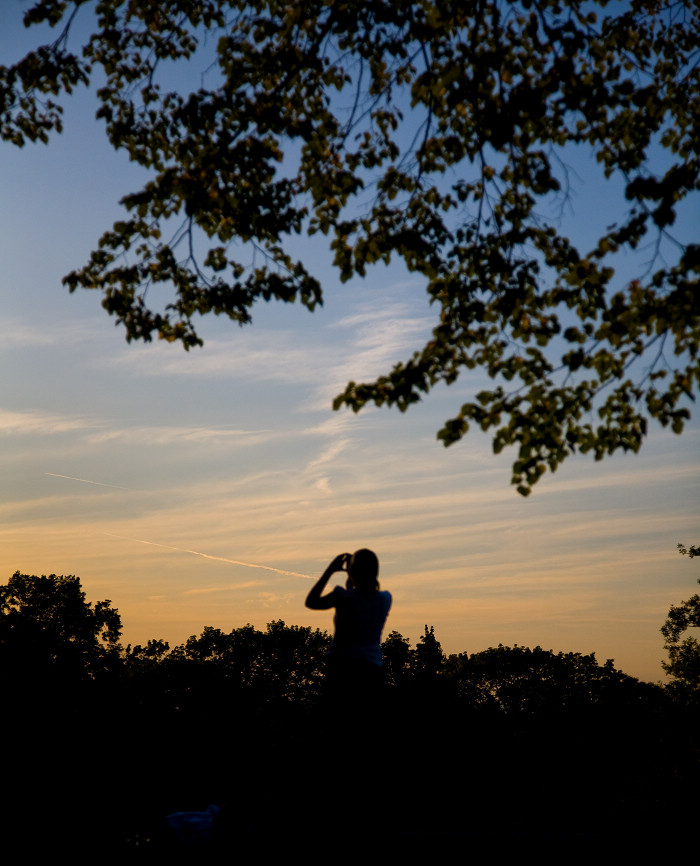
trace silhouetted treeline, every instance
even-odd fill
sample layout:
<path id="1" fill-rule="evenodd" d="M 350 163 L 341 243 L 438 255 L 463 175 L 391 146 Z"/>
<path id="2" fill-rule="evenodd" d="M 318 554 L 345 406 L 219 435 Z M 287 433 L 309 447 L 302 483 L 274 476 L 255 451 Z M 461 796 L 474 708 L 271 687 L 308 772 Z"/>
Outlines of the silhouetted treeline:
<path id="1" fill-rule="evenodd" d="M 494 836 L 515 847 L 627 843 L 642 827 L 648 835 L 672 811 L 675 820 L 694 820 L 699 782 L 698 707 L 674 701 L 668 689 L 633 678 L 589 655 L 507 645 L 446 657 L 431 626 L 414 645 L 395 630 L 384 641 L 386 687 L 383 700 L 371 708 L 330 707 L 324 695 L 324 665 L 331 637 L 325 632 L 274 621 L 262 631 L 249 625 L 226 632 L 209 626 L 176 648 L 157 638 L 142 646 L 122 646 L 120 617 L 109 601 L 88 603 L 77 577 L 33 577 L 16 573 L 0 591 L 0 671 L 3 692 L 4 814 L 27 847 L 78 848 L 104 844 L 140 856 L 169 841 L 158 833 L 163 816 L 178 810 L 203 809 L 212 802 L 222 806 L 216 838 L 220 849 L 252 854 L 270 827 L 290 846 L 313 812 L 315 825 L 307 846 L 330 844 L 338 814 L 367 799 L 373 821 L 380 819 L 386 852 L 426 846 L 426 855 L 470 840 L 473 847 Z M 367 840 L 355 831 L 351 845 Z"/>

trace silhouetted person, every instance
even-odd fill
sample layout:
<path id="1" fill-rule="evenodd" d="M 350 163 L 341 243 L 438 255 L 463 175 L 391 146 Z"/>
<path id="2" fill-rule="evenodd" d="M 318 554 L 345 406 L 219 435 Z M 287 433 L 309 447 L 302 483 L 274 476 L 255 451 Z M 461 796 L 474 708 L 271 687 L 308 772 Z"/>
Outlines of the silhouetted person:
<path id="1" fill-rule="evenodd" d="M 375 789 L 378 770 L 385 766 L 387 758 L 386 738 L 376 732 L 384 729 L 383 677 L 381 636 L 392 602 L 390 593 L 380 590 L 377 578 L 379 567 L 376 555 L 371 550 L 361 549 L 352 554 L 344 553 L 333 560 L 307 595 L 306 606 L 314 610 L 335 609 L 333 641 L 329 650 L 326 679 L 326 699 L 323 712 L 330 715 L 319 720 L 323 728 L 333 732 L 332 752 L 337 777 L 333 789 L 333 796 L 318 805 L 315 840 L 319 851 L 334 850 L 338 845 L 338 815 L 354 815 L 366 803 L 368 794 Z M 374 820 L 353 822 L 351 832 L 343 832 L 343 849 L 349 860 L 365 858 L 369 850 L 376 853 L 379 842 Z M 324 595 L 325 588 L 333 573 L 346 571 L 348 576 L 345 587 L 338 585 Z M 318 729 L 314 724 L 306 747 L 309 757 L 318 757 Z"/>
<path id="2" fill-rule="evenodd" d="M 360 549 L 352 555 L 344 553 L 334 559 L 310 591 L 306 599 L 306 607 L 316 610 L 335 608 L 335 631 L 328 659 L 328 691 L 336 701 L 357 706 L 377 698 L 383 683 L 381 636 L 392 602 L 390 592 L 380 590 L 377 578 L 379 565 L 376 555 L 369 549 Z M 348 575 L 346 586 L 336 586 L 330 593 L 322 594 L 331 576 L 338 571 L 346 571 Z"/>

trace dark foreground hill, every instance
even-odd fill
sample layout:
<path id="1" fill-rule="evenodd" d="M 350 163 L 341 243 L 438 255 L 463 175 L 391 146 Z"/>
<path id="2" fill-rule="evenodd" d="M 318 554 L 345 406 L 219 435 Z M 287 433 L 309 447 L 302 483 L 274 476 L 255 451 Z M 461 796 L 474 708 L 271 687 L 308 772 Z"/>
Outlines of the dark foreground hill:
<path id="1" fill-rule="evenodd" d="M 325 691 L 324 662 L 329 640 L 327 633 L 273 621 L 264 632 L 249 626 L 226 633 L 210 627 L 175 649 L 156 639 L 143 647 L 121 647 L 118 615 L 107 602 L 88 605 L 76 579 L 50 577 L 42 584 L 16 584 L 27 594 L 21 604 L 6 596 L 0 624 L 0 667 L 3 701 L 1 726 L 4 836 L 27 860 L 64 853 L 96 863 L 114 856 L 126 862 L 215 862 L 242 858 L 340 860 L 428 857 L 436 863 L 455 850 L 464 856 L 547 853 L 570 861 L 572 853 L 649 851 L 653 846 L 673 847 L 696 823 L 700 785 L 700 714 L 697 706 L 656 685 L 641 682 L 590 655 L 501 646 L 478 653 L 445 656 L 431 628 L 414 647 L 395 631 L 385 640 L 386 688 L 372 700 L 342 695 L 331 700 Z M 165 824 L 165 816 L 184 811 L 203 812 L 213 803 L 218 809 L 209 838 L 175 832 Z"/>

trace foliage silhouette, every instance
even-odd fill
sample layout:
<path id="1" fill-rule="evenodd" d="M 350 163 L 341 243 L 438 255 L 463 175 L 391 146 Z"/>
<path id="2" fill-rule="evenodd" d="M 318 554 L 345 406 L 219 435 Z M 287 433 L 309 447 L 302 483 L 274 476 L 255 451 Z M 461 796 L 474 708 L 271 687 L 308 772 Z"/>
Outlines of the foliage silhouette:
<path id="1" fill-rule="evenodd" d="M 144 188 L 124 196 L 125 217 L 104 233 L 87 264 L 64 277 L 69 288 L 99 289 L 105 309 L 123 325 L 128 339 L 179 341 L 186 349 L 201 343 L 194 318 L 211 312 L 245 325 L 257 300 L 299 301 L 311 311 L 323 300 L 320 281 L 297 256 L 299 234 L 325 236 L 342 281 L 364 275 L 372 265 L 398 260 L 423 283 L 437 316 L 432 338 L 409 359 L 371 383 L 351 382 L 333 404 L 358 410 L 372 402 L 406 409 L 433 388 L 478 367 L 494 382 L 471 397 L 437 434 L 447 446 L 476 426 L 492 432 L 494 450 L 517 446 L 512 479 L 522 495 L 576 450 L 602 457 L 641 447 L 650 417 L 681 433 L 700 377 L 700 245 L 673 235 L 678 212 L 697 199 L 700 171 L 698 149 L 700 8 L 694 0 L 632 0 L 628 4 L 547 0 L 401 3 L 316 0 L 303 4 L 202 0 L 192 2 L 39 0 L 25 13 L 25 24 L 57 27 L 57 37 L 0 72 L 0 135 L 18 147 L 62 131 L 62 97 L 98 78 L 99 115 L 111 144 L 152 173 Z M 582 150 L 596 158 L 621 213 L 614 225 L 600 225 L 593 242 L 572 241 L 561 229 L 561 214 L 571 200 L 571 157 Z M 172 89 L 170 63 L 195 71 L 199 89 Z M 72 30 L 93 8 L 92 33 L 80 51 L 71 48 Z M 615 274 L 618 261 L 646 248 L 632 279 Z M 171 301 L 160 305 L 158 289 L 170 287 Z"/>
<path id="2" fill-rule="evenodd" d="M 421 679 L 434 679 L 442 670 L 444 662 L 444 655 L 441 645 L 435 636 L 434 627 L 426 624 L 424 627 L 424 633 L 419 639 L 416 649 L 416 674 Z"/>
<path id="3" fill-rule="evenodd" d="M 569 653 L 547 651 L 538 646 L 533 649 L 517 645 L 510 647 L 500 645 L 478 653 L 452 655 L 446 660 L 445 675 L 452 683 L 456 697 L 476 707 L 496 709 L 507 715 L 527 715 L 538 717 L 549 714 L 582 713 L 587 714 L 597 709 L 615 712 L 624 709 L 638 709 L 647 699 L 654 700 L 659 689 L 655 686 L 644 683 L 617 670 L 610 658 L 601 666 L 593 654 Z"/>
<path id="4" fill-rule="evenodd" d="M 213 851 L 253 856 L 272 824 L 278 832 L 280 856 L 289 854 L 313 797 L 318 797 L 319 752 L 349 757 L 349 784 L 315 806 L 320 827 L 336 827 L 338 807 L 353 803 L 379 768 L 390 784 L 380 806 L 389 848 L 408 855 L 424 844 L 433 852 L 469 834 L 475 845 L 496 835 L 508 849 L 559 847 L 564 844 L 600 846 L 610 838 L 624 844 L 657 821 L 659 811 L 692 821 L 698 783 L 696 718 L 671 689 L 640 682 L 590 655 L 500 645 L 477 653 L 445 656 L 433 628 L 428 626 L 416 645 L 394 630 L 383 643 L 390 697 L 382 711 L 365 722 L 375 746 L 363 755 L 328 725 L 320 694 L 329 634 L 275 620 L 263 631 L 248 625 L 227 632 L 210 626 L 173 649 L 162 639 L 123 648 L 118 643 L 121 624 L 109 602 L 87 604 L 78 578 L 14 576 L 0 590 L 4 709 L 0 733 L 6 745 L 2 808 L 29 853 L 68 851 L 89 854 L 109 840 L 110 850 L 135 854 L 127 839 L 136 838 L 147 856 L 153 829 L 168 812 L 205 809 L 211 801 L 223 806 Z M 63 667 L 55 659 L 81 645 L 79 672 L 62 699 Z M 325 851 L 333 839 L 322 832 L 302 840 L 307 856 Z M 47 814 L 26 809 L 39 784 L 51 807 Z M 24 692 L 8 689 L 8 676 L 16 664 L 23 674 Z M 360 849 L 368 839 L 359 829 L 347 849 Z M 48 636 L 37 656 L 29 651 L 41 633 Z M 33 688 L 38 699 L 25 703 Z M 44 689 L 53 677 L 57 688 Z"/>
<path id="5" fill-rule="evenodd" d="M 679 698 L 700 705 L 700 642 L 693 636 L 682 637 L 688 629 L 700 627 L 700 595 L 696 594 L 676 606 L 671 606 L 666 620 L 660 631 L 665 639 L 665 648 L 668 654 L 668 660 L 662 662 L 663 669 L 673 679 L 669 687 Z M 678 544 L 679 553 L 693 558 L 700 555 L 700 547 L 691 545 L 688 549 L 683 544 Z"/>
<path id="6" fill-rule="evenodd" d="M 691 546 L 687 549 L 681 542 L 677 545 L 680 555 L 686 555 L 691 559 L 695 557 L 700 555 L 700 546 Z"/>
<path id="7" fill-rule="evenodd" d="M 113 795 L 122 794 L 112 738 L 113 728 L 120 716 L 119 685 L 122 666 L 120 617 L 109 601 L 87 602 L 78 576 L 31 576 L 17 572 L 0 589 L 0 686 L 4 706 L 0 719 L 0 740 L 3 744 L 3 781 L 0 808 L 7 829 L 19 845 L 22 857 L 39 859 L 58 850 L 76 851 L 98 839 L 104 844 L 105 834 L 115 829 L 108 817 Z"/>
<path id="8" fill-rule="evenodd" d="M 63 688 L 71 681 L 93 680 L 116 666 L 120 655 L 121 619 L 109 600 L 97 602 L 94 606 L 86 601 L 79 577 L 71 576 L 30 576 L 15 572 L 6 585 L 0 586 L 0 648 L 2 652 L 4 674 L 11 677 L 20 688 L 28 676 L 61 683 Z"/>
<path id="9" fill-rule="evenodd" d="M 412 674 L 413 662 L 415 651 L 411 649 L 409 640 L 394 629 L 382 643 L 383 661 L 387 685 L 391 688 L 399 689 Z"/>

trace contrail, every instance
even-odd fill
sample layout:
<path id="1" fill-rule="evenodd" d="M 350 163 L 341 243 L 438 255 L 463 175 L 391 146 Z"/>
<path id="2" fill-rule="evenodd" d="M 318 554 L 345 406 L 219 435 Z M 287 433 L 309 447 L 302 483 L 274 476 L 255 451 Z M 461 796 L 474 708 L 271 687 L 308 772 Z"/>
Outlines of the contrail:
<path id="1" fill-rule="evenodd" d="M 114 534 L 104 532 L 105 535 L 116 538 L 182 552 L 208 559 L 218 561 L 239 565 L 246 567 L 267 570 L 286 575 L 314 579 L 309 575 L 265 565 L 252 563 L 211 555 L 193 550 L 187 549 Z"/>
<path id="2" fill-rule="evenodd" d="M 72 476 L 65 475 L 47 472 L 43 474 L 53 477 L 68 479 L 90 484 L 124 490 L 129 490 L 129 488 L 122 487 L 115 485 L 80 478 Z"/>

